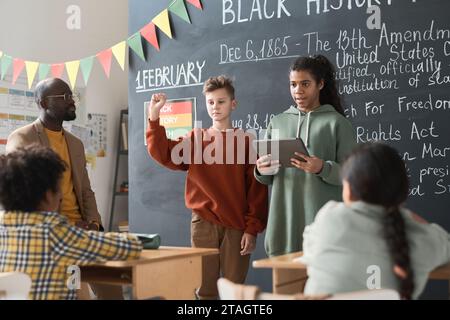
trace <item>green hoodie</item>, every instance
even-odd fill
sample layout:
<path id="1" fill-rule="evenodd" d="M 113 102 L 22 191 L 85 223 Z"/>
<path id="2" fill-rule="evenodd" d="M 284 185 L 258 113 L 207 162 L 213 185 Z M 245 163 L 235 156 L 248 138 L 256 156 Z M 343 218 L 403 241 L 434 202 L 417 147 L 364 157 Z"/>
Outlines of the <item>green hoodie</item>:
<path id="1" fill-rule="evenodd" d="M 302 250 L 302 238 L 304 227 L 313 222 L 316 214 L 323 205 L 331 200 L 342 201 L 342 186 L 340 176 L 340 165 L 356 144 L 356 139 L 353 128 L 350 122 L 330 105 L 323 105 L 308 113 L 301 112 L 294 106 L 273 118 L 267 128 L 266 139 L 279 139 L 301 137 L 305 144 L 310 154 L 325 160 L 323 170 L 318 174 L 310 174 L 296 168 L 281 168 L 277 174 L 272 176 L 260 175 L 255 166 L 255 177 L 261 183 L 272 186 L 268 221 L 265 239 L 265 245 L 266 253 L 270 256 L 279 255 Z"/>

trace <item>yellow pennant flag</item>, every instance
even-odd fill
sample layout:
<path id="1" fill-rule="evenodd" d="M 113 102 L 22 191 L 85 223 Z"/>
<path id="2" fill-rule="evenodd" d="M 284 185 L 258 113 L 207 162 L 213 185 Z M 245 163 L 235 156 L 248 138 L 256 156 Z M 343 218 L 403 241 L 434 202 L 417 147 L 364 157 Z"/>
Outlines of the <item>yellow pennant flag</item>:
<path id="1" fill-rule="evenodd" d="M 25 65 L 27 74 L 28 82 L 28 88 L 30 89 L 34 80 L 36 74 L 39 66 L 39 64 L 38 62 L 30 61 L 25 61 Z"/>
<path id="2" fill-rule="evenodd" d="M 153 23 L 165 33 L 168 37 L 172 39 L 172 34 L 171 30 L 170 25 L 168 10 L 166 9 L 165 9 L 157 16 L 152 20 Z"/>
<path id="3" fill-rule="evenodd" d="M 126 47 L 126 42 L 124 41 L 121 42 L 112 47 L 112 51 L 114 55 L 122 70 L 124 70 L 125 63 Z"/>
<path id="4" fill-rule="evenodd" d="M 3 53 L 4 52 L 0 51 L 0 59 L 3 55 Z"/>
<path id="5" fill-rule="evenodd" d="M 80 60 L 76 60 L 68 62 L 65 63 L 68 76 L 69 76 L 69 80 L 71 84 L 72 89 L 74 89 L 76 83 L 77 77 L 78 72 L 80 64 Z"/>

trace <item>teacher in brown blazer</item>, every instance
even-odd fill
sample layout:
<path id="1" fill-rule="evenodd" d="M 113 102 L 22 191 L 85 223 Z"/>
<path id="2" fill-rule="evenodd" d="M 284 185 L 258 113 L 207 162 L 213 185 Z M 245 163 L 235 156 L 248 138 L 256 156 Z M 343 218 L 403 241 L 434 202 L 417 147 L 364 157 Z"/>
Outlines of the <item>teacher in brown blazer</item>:
<path id="1" fill-rule="evenodd" d="M 18 148 L 33 144 L 40 144 L 51 148 L 66 162 L 67 168 L 63 175 L 61 186 L 63 197 L 60 205 L 59 212 L 67 217 L 71 223 L 79 227 L 89 230 L 104 231 L 96 203 L 96 199 L 91 187 L 86 168 L 85 151 L 81 140 L 62 128 L 63 121 L 73 121 L 76 117 L 76 107 L 75 102 L 76 98 L 73 94 L 68 84 L 59 78 L 49 78 L 38 83 L 35 90 L 35 99 L 40 111 L 39 118 L 32 123 L 16 130 L 9 135 L 5 151 L 8 153 Z M 90 287 L 97 293 L 98 299 L 123 299 L 121 287 L 106 285 L 96 284 Z M 90 299 L 89 290 L 84 282 L 78 295 L 80 299 Z"/>
<path id="2" fill-rule="evenodd" d="M 97 208 L 95 196 L 92 190 L 86 168 L 85 151 L 81 140 L 62 128 L 63 121 L 73 121 L 76 117 L 75 97 L 68 84 L 57 78 L 49 78 L 38 83 L 35 90 L 35 99 L 40 109 L 40 114 L 38 119 L 32 123 L 16 130 L 9 135 L 5 151 L 8 153 L 18 148 L 33 144 L 38 144 L 52 148 L 67 164 L 67 168 L 63 178 L 62 185 L 63 198 L 61 202 L 59 212 L 67 217 L 73 224 L 88 230 L 103 230 L 101 219 Z"/>

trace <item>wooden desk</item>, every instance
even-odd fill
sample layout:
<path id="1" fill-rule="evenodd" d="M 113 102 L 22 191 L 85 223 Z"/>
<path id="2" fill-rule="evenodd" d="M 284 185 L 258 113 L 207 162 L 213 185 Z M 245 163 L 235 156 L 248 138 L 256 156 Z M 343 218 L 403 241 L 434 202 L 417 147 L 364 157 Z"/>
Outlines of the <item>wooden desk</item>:
<path id="1" fill-rule="evenodd" d="M 219 253 L 218 249 L 170 247 L 161 247 L 157 250 L 143 250 L 140 258 L 135 260 L 125 261 L 109 261 L 104 263 L 81 267 L 81 281 L 85 281 L 91 283 L 99 283 L 117 285 L 132 285 L 132 291 L 133 299 L 144 299 L 157 296 L 175 300 L 182 299 L 195 299 L 194 290 L 200 286 L 202 274 L 202 257 Z"/>
<path id="2" fill-rule="evenodd" d="M 290 294 L 302 292 L 307 279 L 306 265 L 293 260 L 303 255 L 301 251 L 289 254 L 253 261 L 253 268 L 269 268 L 273 269 L 272 273 L 273 277 L 273 293 Z M 429 279 L 438 280 L 446 280 L 450 282 L 450 263 L 439 267 L 438 267 L 429 274 Z M 450 298 L 450 283 L 449 284 L 449 300 Z"/>

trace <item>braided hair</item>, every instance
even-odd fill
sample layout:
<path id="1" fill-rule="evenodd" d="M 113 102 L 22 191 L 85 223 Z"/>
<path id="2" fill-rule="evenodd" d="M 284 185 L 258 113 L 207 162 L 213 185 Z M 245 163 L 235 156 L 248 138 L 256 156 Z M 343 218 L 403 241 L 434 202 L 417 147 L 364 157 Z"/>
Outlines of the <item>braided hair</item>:
<path id="1" fill-rule="evenodd" d="M 319 99 L 321 104 L 329 104 L 333 106 L 337 112 L 344 116 L 344 112 L 340 97 L 338 93 L 336 80 L 335 79 L 335 69 L 332 63 L 323 55 L 317 55 L 309 57 L 301 57 L 295 60 L 289 71 L 309 71 L 318 84 L 323 79 L 324 85 L 320 93 Z"/>
<path id="2" fill-rule="evenodd" d="M 407 199 L 409 185 L 405 165 L 397 151 L 393 148 L 381 143 L 366 143 L 357 147 L 343 164 L 342 171 L 342 178 L 349 183 L 352 196 L 354 200 L 361 200 L 369 203 L 383 206 L 386 210 L 382 221 L 383 225 L 383 236 L 387 243 L 388 249 L 394 265 L 393 269 L 399 282 L 400 294 L 403 299 L 411 299 L 414 288 L 413 273 L 411 266 L 410 251 L 405 228 L 405 222 L 399 210 L 401 205 Z"/>

